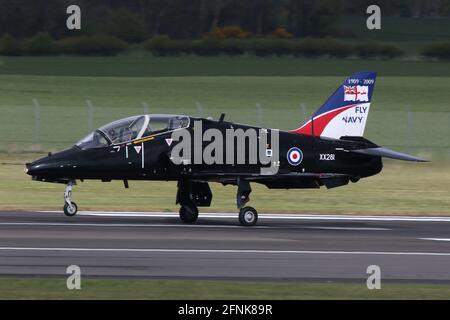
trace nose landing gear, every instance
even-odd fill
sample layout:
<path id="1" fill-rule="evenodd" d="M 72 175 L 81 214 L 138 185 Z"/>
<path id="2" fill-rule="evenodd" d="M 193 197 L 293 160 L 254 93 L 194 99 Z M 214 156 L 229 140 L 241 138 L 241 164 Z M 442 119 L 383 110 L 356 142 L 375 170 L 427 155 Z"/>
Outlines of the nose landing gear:
<path id="1" fill-rule="evenodd" d="M 63 210 L 65 215 L 70 217 L 75 216 L 78 210 L 78 208 L 75 202 L 71 201 L 71 197 L 73 186 L 77 184 L 75 180 L 70 180 L 67 185 L 65 189 L 64 196 L 64 201 L 65 201 Z"/>

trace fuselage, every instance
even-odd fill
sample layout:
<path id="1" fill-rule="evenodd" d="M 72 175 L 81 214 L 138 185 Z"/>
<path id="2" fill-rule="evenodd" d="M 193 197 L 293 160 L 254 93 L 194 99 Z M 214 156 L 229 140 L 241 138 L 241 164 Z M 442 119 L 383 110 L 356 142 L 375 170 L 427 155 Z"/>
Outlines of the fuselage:
<path id="1" fill-rule="evenodd" d="M 234 147 L 235 152 L 244 144 L 246 154 L 244 163 L 227 161 L 227 147 L 223 146 L 223 160 L 210 163 L 198 162 L 195 154 L 199 147 L 192 140 L 192 154 L 185 157 L 181 164 L 174 164 L 171 151 L 179 142 L 173 140 L 174 131 L 185 130 L 193 137 L 202 137 L 208 129 L 214 129 L 225 137 L 230 130 L 255 131 L 259 141 L 261 132 L 273 132 L 273 130 L 259 127 L 201 118 L 188 117 L 190 122 L 183 128 L 161 130 L 132 140 L 85 148 L 76 145 L 68 149 L 37 160 L 27 165 L 27 173 L 37 180 L 41 181 L 65 183 L 70 180 L 96 179 L 105 181 L 116 180 L 178 180 L 182 178 L 223 182 L 220 177 L 237 177 L 242 175 L 254 177 L 254 181 L 263 183 L 271 187 L 278 187 L 275 177 L 280 177 L 281 186 L 296 188 L 311 187 L 307 174 L 339 174 L 346 175 L 353 181 L 379 173 L 382 168 L 382 158 L 347 152 L 347 150 L 367 147 L 368 141 L 356 139 L 327 139 L 285 131 L 279 131 L 278 144 L 278 157 L 272 164 L 277 170 L 270 178 L 261 175 L 261 168 L 271 165 L 251 162 L 248 156 L 252 147 L 252 139 L 238 141 Z M 300 149 L 302 160 L 298 163 L 294 163 L 288 159 L 291 148 Z M 201 141 L 200 145 L 202 154 L 211 142 Z M 287 179 L 282 178 L 296 173 L 300 175 L 294 180 L 291 176 Z M 270 142 L 266 148 L 273 152 Z M 303 185 L 301 179 L 309 181 Z"/>

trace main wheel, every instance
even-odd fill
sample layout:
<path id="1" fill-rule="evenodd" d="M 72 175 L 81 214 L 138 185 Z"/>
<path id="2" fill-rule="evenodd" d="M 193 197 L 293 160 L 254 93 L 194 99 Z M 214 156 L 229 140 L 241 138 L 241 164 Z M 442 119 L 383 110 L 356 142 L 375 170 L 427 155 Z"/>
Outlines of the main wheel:
<path id="1" fill-rule="evenodd" d="M 251 207 L 245 207 L 241 209 L 240 208 L 239 217 L 239 221 L 241 225 L 246 226 L 252 226 L 256 224 L 258 219 L 258 214 L 255 208 Z"/>
<path id="2" fill-rule="evenodd" d="M 71 202 L 71 206 L 68 205 L 68 203 L 65 203 L 64 206 L 64 214 L 67 216 L 71 217 L 76 215 L 78 209 L 76 204 L 75 202 Z"/>
<path id="3" fill-rule="evenodd" d="M 192 223 L 196 221 L 198 217 L 198 209 L 196 206 L 182 205 L 180 209 L 179 214 L 181 221 L 185 223 Z"/>

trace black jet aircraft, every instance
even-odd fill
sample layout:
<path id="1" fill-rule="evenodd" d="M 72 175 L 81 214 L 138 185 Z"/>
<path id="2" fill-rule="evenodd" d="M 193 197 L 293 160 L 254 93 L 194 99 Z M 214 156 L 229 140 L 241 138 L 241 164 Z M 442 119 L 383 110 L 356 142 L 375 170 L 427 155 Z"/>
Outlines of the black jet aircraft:
<path id="1" fill-rule="evenodd" d="M 105 181 L 121 180 L 128 189 L 128 180 L 178 181 L 176 203 L 180 205 L 179 215 L 182 222 L 193 223 L 198 217 L 198 207 L 209 207 L 213 198 L 208 182 L 237 185 L 236 203 L 239 210 L 239 223 L 247 226 L 254 225 L 258 220 L 257 210 L 247 205 L 251 191 L 250 183 L 260 183 L 271 189 L 334 188 L 377 174 L 382 170 L 382 157 L 411 161 L 425 161 L 420 158 L 397 152 L 381 147 L 363 137 L 376 79 L 376 72 L 360 72 L 348 77 L 303 126 L 291 131 L 268 129 L 225 121 L 224 114 L 217 120 L 179 115 L 152 114 L 135 116 L 116 121 L 99 128 L 70 148 L 26 164 L 26 171 L 33 180 L 67 184 L 64 194 L 64 212 L 68 217 L 77 214 L 77 205 L 71 199 L 72 186 L 77 182 L 89 179 Z"/>

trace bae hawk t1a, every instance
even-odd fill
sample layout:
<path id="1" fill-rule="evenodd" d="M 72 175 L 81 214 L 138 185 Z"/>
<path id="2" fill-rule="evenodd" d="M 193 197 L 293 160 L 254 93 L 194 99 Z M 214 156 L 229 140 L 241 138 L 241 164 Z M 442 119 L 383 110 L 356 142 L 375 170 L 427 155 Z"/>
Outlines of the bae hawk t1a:
<path id="1" fill-rule="evenodd" d="M 283 131 L 225 121 L 224 114 L 217 120 L 179 115 L 154 114 L 133 116 L 110 123 L 96 130 L 70 148 L 26 164 L 26 171 L 33 180 L 66 184 L 64 195 L 64 212 L 68 217 L 77 214 L 77 205 L 71 199 L 72 188 L 77 182 L 90 179 L 104 181 L 121 180 L 128 189 L 128 180 L 178 181 L 176 203 L 180 205 L 179 215 L 183 222 L 192 223 L 198 219 L 198 208 L 211 206 L 212 194 L 208 183 L 213 182 L 237 186 L 236 203 L 239 210 L 239 222 L 246 226 L 255 225 L 258 219 L 257 210 L 247 205 L 251 191 L 250 183 L 258 183 L 274 189 L 332 188 L 342 186 L 379 173 L 382 169 L 383 157 L 409 161 L 426 161 L 420 158 L 383 148 L 363 137 L 365 127 L 371 104 L 376 78 L 376 72 L 360 72 L 348 77 L 302 127 L 289 131 Z"/>

